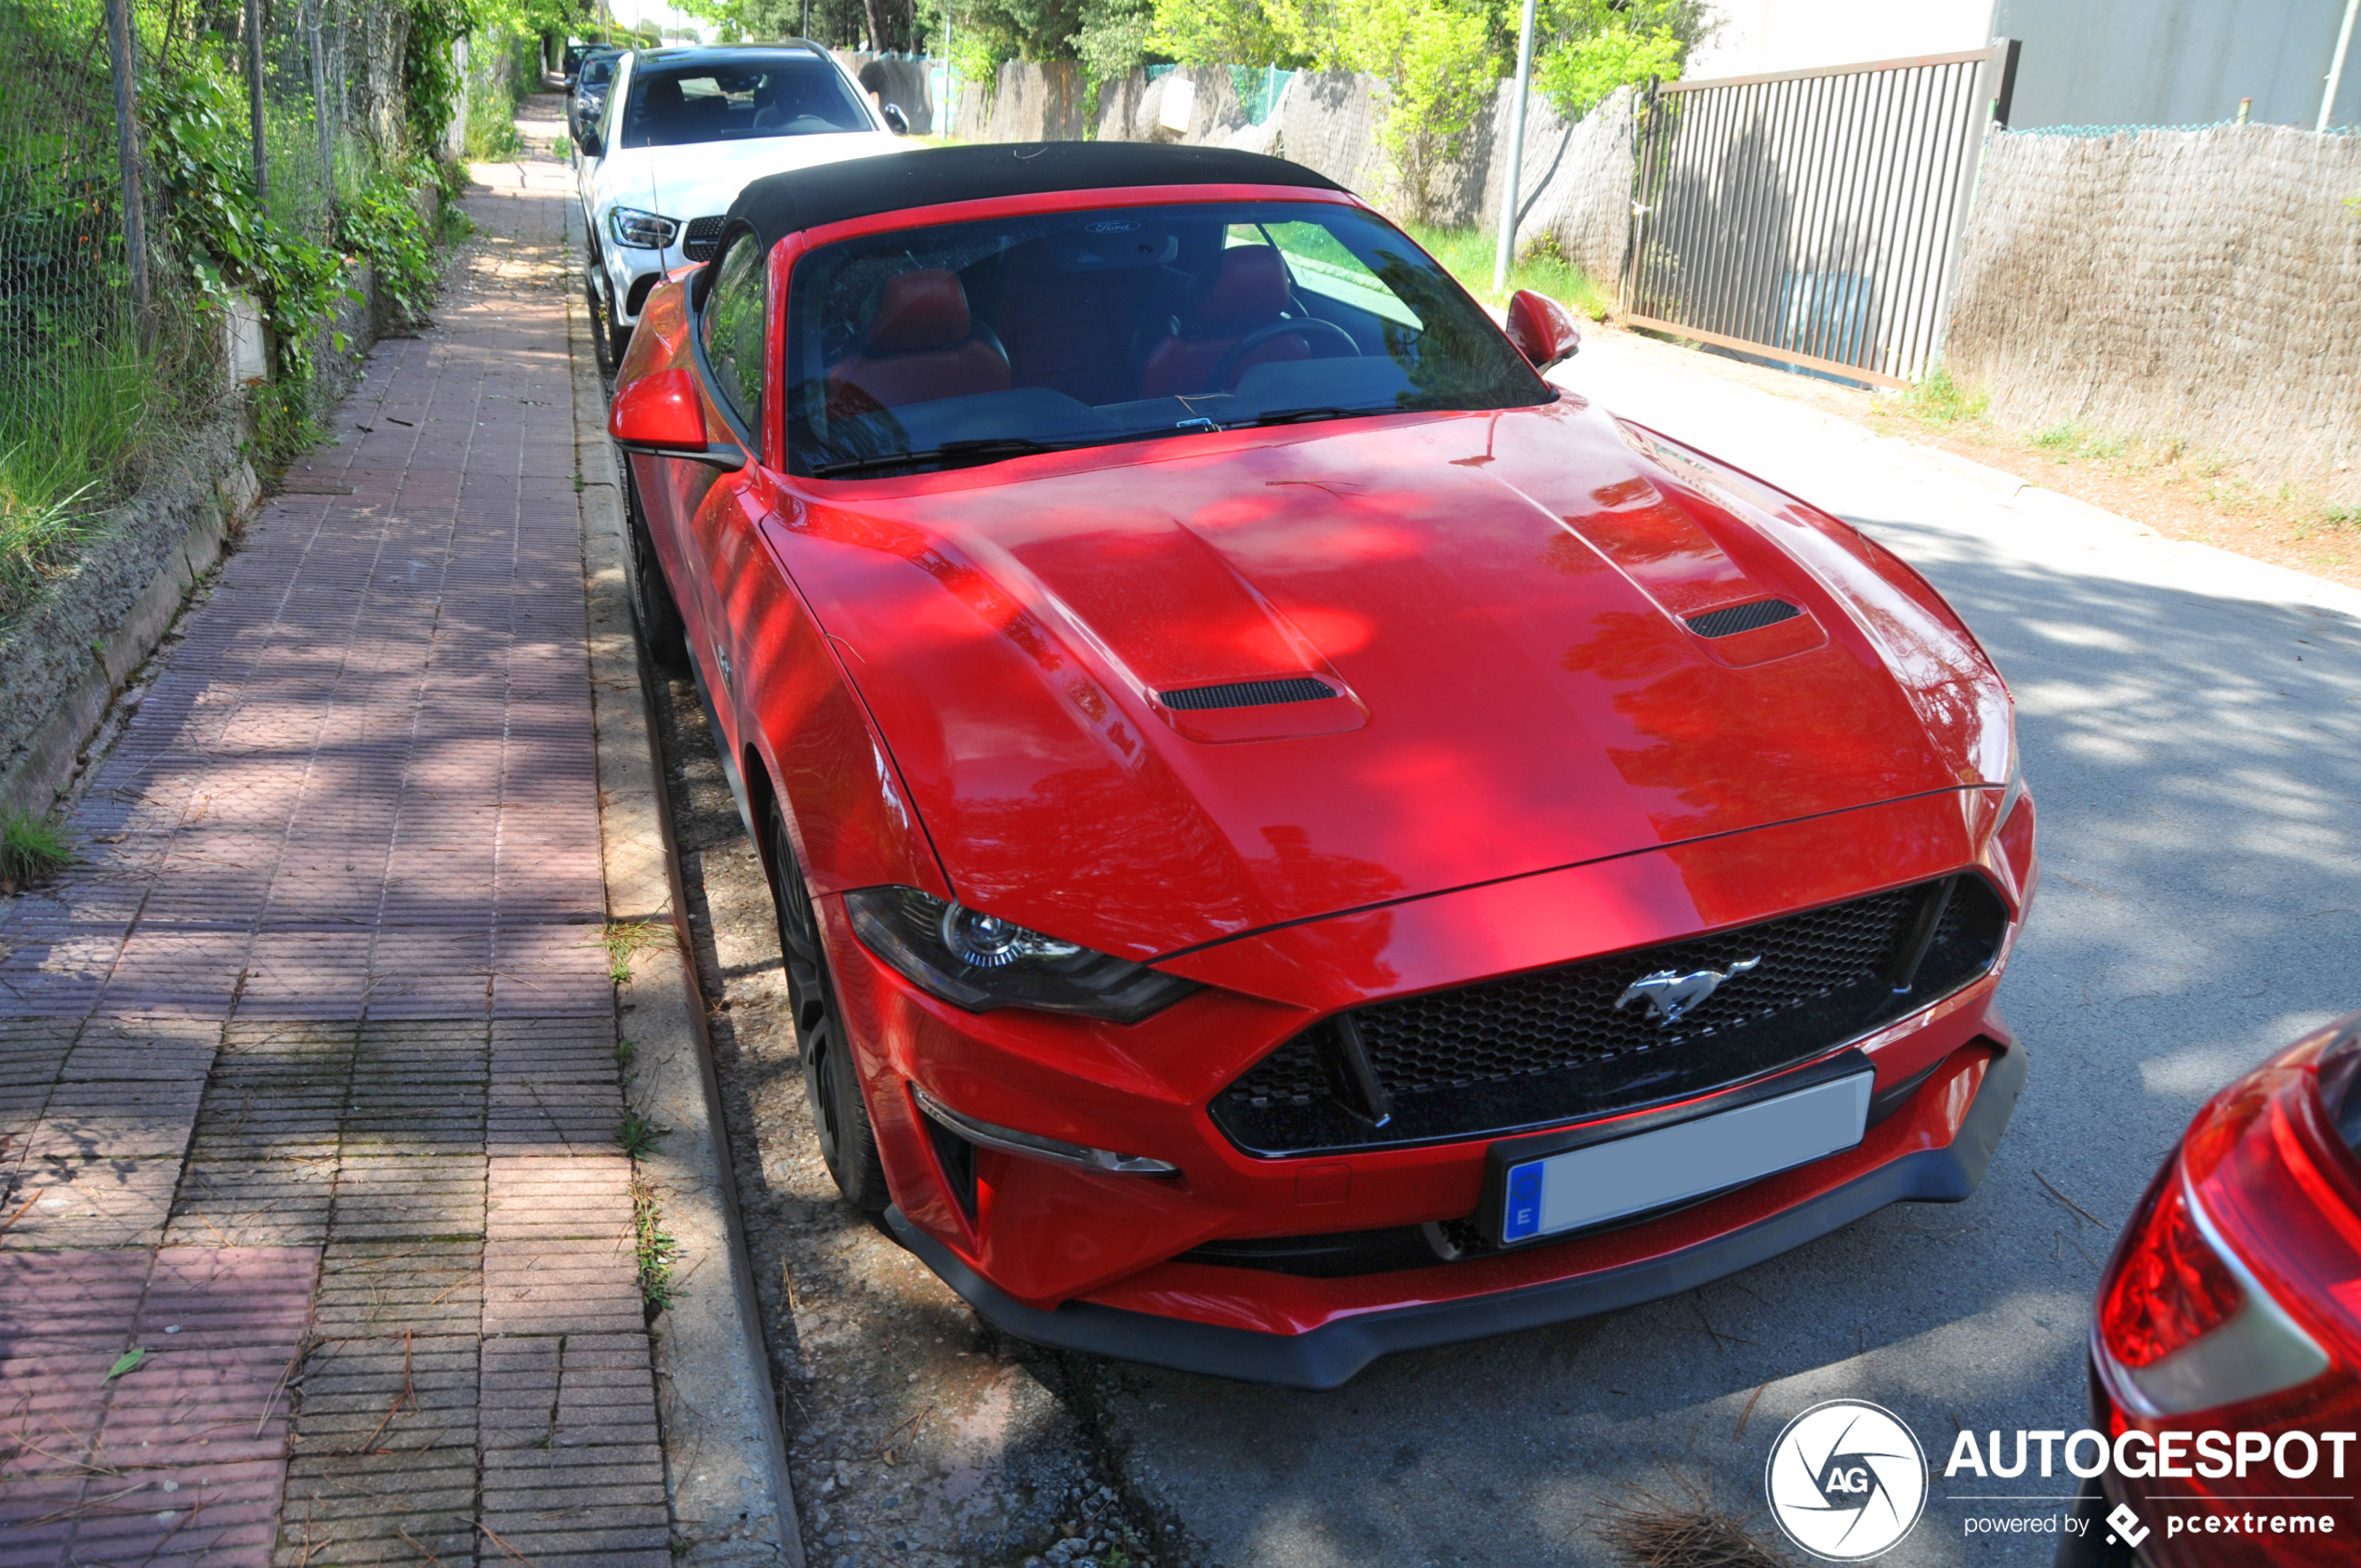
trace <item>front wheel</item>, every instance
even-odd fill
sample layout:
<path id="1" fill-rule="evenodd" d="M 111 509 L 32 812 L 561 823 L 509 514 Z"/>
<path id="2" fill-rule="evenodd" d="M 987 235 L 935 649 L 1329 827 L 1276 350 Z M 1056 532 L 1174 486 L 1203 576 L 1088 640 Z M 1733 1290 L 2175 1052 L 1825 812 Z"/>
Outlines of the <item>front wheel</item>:
<path id="1" fill-rule="evenodd" d="M 781 811 L 774 801 L 767 816 L 768 863 L 798 1042 L 815 1132 L 824 1162 L 847 1203 L 864 1214 L 880 1214 L 889 1205 L 890 1195 L 817 923 Z"/>
<path id="2" fill-rule="evenodd" d="M 586 277 L 585 290 L 595 358 L 600 376 L 611 379 L 616 372 L 628 340 L 629 329 L 616 326 L 611 308 L 600 288 Z"/>

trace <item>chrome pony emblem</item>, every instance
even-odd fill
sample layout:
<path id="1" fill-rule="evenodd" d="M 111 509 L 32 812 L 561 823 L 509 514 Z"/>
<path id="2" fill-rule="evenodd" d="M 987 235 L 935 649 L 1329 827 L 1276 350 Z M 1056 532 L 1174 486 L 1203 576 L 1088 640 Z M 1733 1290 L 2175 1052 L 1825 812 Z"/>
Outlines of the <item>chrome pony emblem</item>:
<path id="1" fill-rule="evenodd" d="M 1659 1026 L 1670 1025 L 1705 1002 L 1727 980 L 1759 967 L 1761 955 L 1732 964 L 1726 970 L 1706 968 L 1685 974 L 1668 969 L 1652 972 L 1630 983 L 1614 1005 L 1618 1011 L 1636 999 L 1644 1000 L 1651 1008 Z"/>

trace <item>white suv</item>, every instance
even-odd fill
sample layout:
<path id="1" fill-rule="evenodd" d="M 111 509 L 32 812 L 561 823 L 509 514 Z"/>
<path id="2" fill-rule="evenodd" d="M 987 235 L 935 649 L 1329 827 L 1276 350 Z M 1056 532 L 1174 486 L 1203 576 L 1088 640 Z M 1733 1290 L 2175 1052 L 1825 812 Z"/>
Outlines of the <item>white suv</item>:
<path id="1" fill-rule="evenodd" d="M 726 210 L 744 185 L 765 175 L 900 150 L 896 130 L 826 49 L 796 40 L 785 45 L 640 49 L 622 55 L 597 122 L 577 140 L 577 186 L 588 230 L 586 284 L 602 369 L 619 362 L 647 294 L 668 270 L 713 256 Z"/>

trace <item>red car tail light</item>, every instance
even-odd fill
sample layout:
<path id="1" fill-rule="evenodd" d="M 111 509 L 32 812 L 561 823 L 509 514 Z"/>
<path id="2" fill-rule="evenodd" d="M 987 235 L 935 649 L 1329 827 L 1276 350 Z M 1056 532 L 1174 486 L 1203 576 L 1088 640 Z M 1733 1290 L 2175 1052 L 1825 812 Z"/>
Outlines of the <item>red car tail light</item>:
<path id="1" fill-rule="evenodd" d="M 2350 1370 L 2361 1362 L 2361 1169 L 2328 1105 L 2343 1101 L 2361 1060 L 2361 1036 L 2350 1030 L 2316 1034 L 2220 1096 L 2202 1112 L 2127 1230 L 2102 1285 L 2095 1326 L 2102 1370 L 2129 1405 L 2147 1416 L 2175 1415 L 2238 1403 L 2310 1384 L 2338 1361 Z"/>
<path id="2" fill-rule="evenodd" d="M 2099 1306 L 2098 1325 L 2102 1341 L 2119 1367 L 2134 1372 L 2159 1363 L 2228 1323 L 2246 1302 L 2238 1283 L 2199 1231 L 2178 1173 L 2155 1184 L 2126 1233 L 2124 1254 Z"/>

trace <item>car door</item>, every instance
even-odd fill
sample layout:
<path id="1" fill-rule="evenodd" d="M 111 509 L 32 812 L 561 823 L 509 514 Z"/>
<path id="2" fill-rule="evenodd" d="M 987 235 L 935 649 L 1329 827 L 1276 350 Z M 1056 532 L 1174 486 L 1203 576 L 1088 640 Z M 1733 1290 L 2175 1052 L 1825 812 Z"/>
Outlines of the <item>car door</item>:
<path id="1" fill-rule="evenodd" d="M 677 475 L 674 516 L 688 520 L 683 553 L 692 558 L 698 609 L 691 617 L 692 634 L 714 707 L 727 733 L 716 739 L 737 746 L 739 683 L 749 585 L 743 582 L 756 522 L 770 510 L 768 488 L 761 480 L 766 274 L 762 247 L 753 231 L 742 229 L 727 238 L 691 331 L 710 428 L 717 438 L 734 439 L 747 454 L 746 466 L 732 474 L 704 465 L 671 463 Z"/>

